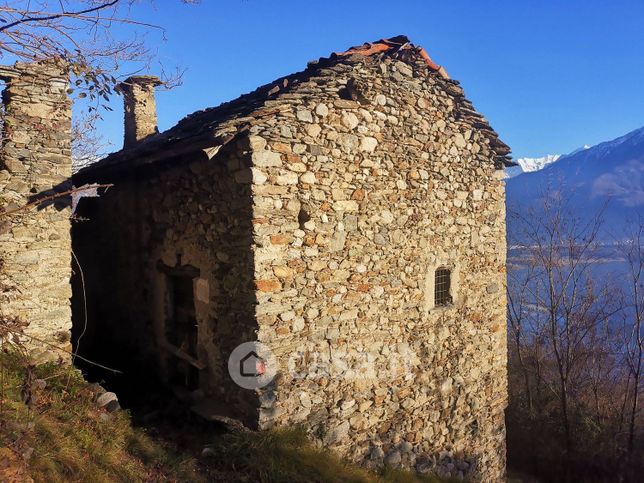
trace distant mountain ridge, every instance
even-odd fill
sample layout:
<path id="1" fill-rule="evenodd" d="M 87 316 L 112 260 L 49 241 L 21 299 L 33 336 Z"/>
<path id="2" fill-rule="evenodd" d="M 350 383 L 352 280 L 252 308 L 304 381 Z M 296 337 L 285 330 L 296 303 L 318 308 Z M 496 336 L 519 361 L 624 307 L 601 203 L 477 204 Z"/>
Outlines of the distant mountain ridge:
<path id="1" fill-rule="evenodd" d="M 506 168 L 506 177 L 509 178 L 517 176 L 524 173 L 537 171 L 543 169 L 545 166 L 554 162 L 561 158 L 561 155 L 557 154 L 549 154 L 542 157 L 533 158 L 527 157 L 516 159 L 517 166 Z"/>
<path id="2" fill-rule="evenodd" d="M 644 126 L 610 141 L 603 142 L 591 147 L 585 147 L 549 162 L 539 161 L 528 165 L 532 171 L 522 169 L 522 174 L 507 178 L 506 185 L 507 210 L 522 210 L 536 206 L 546 193 L 559 193 L 569 199 L 575 209 L 581 216 L 595 212 L 608 202 L 605 215 L 608 225 L 615 227 L 630 216 L 644 210 Z M 546 160 L 553 157 L 537 158 Z"/>

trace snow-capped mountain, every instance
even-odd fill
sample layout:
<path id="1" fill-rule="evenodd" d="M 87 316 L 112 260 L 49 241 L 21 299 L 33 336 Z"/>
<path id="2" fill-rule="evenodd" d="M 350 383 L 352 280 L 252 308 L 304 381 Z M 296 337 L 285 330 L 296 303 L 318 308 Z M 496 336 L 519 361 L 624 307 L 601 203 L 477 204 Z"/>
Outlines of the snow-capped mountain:
<path id="1" fill-rule="evenodd" d="M 540 170 L 529 172 L 508 179 L 506 185 L 508 211 L 520 211 L 537 206 L 544 196 L 561 195 L 570 200 L 571 205 L 580 216 L 592 213 L 600 208 L 608 202 L 604 217 L 608 225 L 616 226 L 638 211 L 644 211 L 644 127 L 617 138 L 591 147 L 583 147 L 546 165 Z"/>
<path id="2" fill-rule="evenodd" d="M 565 155 L 554 154 L 550 154 L 540 157 L 535 158 L 527 157 L 520 158 L 515 161 L 518 165 L 511 167 L 505 169 L 506 178 L 512 178 L 521 174 L 538 171 L 555 162 L 565 157 L 570 156 L 589 149 L 592 146 L 585 145 Z"/>
<path id="3" fill-rule="evenodd" d="M 511 178 L 527 172 L 534 172 L 542 169 L 547 165 L 556 161 L 562 156 L 558 154 L 550 155 L 534 158 L 527 157 L 516 159 L 517 166 L 506 168 L 506 177 Z"/>
<path id="4" fill-rule="evenodd" d="M 591 148 L 591 146 L 586 144 L 581 147 L 577 149 L 570 153 L 568 154 L 570 155 L 577 154 L 577 153 L 585 150 Z"/>

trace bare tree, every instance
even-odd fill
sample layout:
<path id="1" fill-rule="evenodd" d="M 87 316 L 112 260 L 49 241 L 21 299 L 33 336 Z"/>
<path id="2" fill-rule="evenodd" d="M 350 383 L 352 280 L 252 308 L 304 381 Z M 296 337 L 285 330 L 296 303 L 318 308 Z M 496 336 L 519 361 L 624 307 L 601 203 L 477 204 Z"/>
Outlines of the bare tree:
<path id="1" fill-rule="evenodd" d="M 626 264 L 626 274 L 627 282 L 626 297 L 627 301 L 624 315 L 623 334 L 624 338 L 623 355 L 628 372 L 629 388 L 625 396 L 628 400 L 629 411 L 628 415 L 627 446 L 627 453 L 630 459 L 633 455 L 636 430 L 636 423 L 639 416 L 640 394 L 642 390 L 642 380 L 644 348 L 644 220 L 640 215 L 637 220 L 629 224 L 627 237 L 620 243 Z"/>
<path id="2" fill-rule="evenodd" d="M 510 332 L 509 349 L 514 352 L 523 381 L 524 390 L 530 418 L 534 415 L 535 405 L 532 380 L 536 375 L 532 367 L 528 367 L 530 358 L 535 363 L 535 355 L 532 351 L 534 347 L 532 343 L 534 332 L 533 327 L 528 326 L 531 320 L 529 314 L 534 308 L 531 283 L 534 276 L 534 264 L 524 258 L 522 269 L 508 270 L 508 320 Z"/>
<path id="3" fill-rule="evenodd" d="M 511 421 L 526 425 L 528 432 L 541 431 L 545 440 L 554 445 L 560 438 L 562 453 L 552 452 L 549 457 L 558 459 L 570 479 L 577 452 L 582 445 L 586 454 L 599 450 L 601 445 L 597 436 L 616 433 L 615 415 L 620 415 L 620 402 L 624 389 L 624 372 L 620 365 L 621 345 L 615 329 L 616 319 L 622 310 L 622 298 L 617 287 L 606 278 L 597 275 L 603 248 L 601 242 L 602 210 L 592 216 L 581 217 L 568 199 L 563 199 L 558 191 L 548 191 L 534 209 L 510 214 L 508 289 L 508 312 L 511 391 Z M 513 381 L 523 380 L 519 387 Z M 517 398 L 525 403 L 517 405 Z"/>
<path id="4" fill-rule="evenodd" d="M 74 151 L 75 157 L 84 160 L 95 157 L 101 142 L 94 130 L 94 123 L 100 116 L 99 106 L 109 108 L 106 103 L 114 92 L 114 88 L 124 64 L 135 71 L 147 70 L 156 53 L 146 44 L 146 34 L 153 30 L 164 38 L 164 29 L 160 26 L 143 22 L 135 18 L 132 9 L 137 0 L 0 0 L 0 59 L 6 63 L 17 60 L 34 61 L 57 57 L 65 61 L 69 67 L 72 83 L 69 92 L 79 99 L 86 99 L 88 113 L 76 116 Z M 168 74 L 161 72 L 165 87 L 169 88 L 180 83 L 180 71 L 175 68 Z M 198 3 L 190 0 L 180 0 L 184 3 Z"/>
<path id="5" fill-rule="evenodd" d="M 569 394 L 571 373 L 575 370 L 577 351 L 591 327 L 589 317 L 594 321 L 595 315 L 591 313 L 596 297 L 588 269 L 595 259 L 596 240 L 602 221 L 598 216 L 589 221 L 581 221 L 568 211 L 560 199 L 546 198 L 541 215 L 525 220 L 523 234 L 529 253 L 535 264 L 532 292 L 538 313 L 545 315 L 549 346 L 553 353 L 558 376 L 557 383 L 567 452 L 571 452 L 573 447 L 571 427 Z"/>

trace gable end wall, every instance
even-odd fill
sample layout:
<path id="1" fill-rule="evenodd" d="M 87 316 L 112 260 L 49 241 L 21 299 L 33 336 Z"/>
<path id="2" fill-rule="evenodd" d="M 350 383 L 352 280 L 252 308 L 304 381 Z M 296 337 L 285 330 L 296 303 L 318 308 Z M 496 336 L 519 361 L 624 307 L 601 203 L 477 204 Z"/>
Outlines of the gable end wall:
<path id="1" fill-rule="evenodd" d="M 505 471 L 504 409 L 506 405 L 505 246 L 504 186 L 493 166 L 494 155 L 481 132 L 456 119 L 455 100 L 445 89 L 446 82 L 429 73 L 422 61 L 412 65 L 386 58 L 382 62 L 332 66 L 282 99 L 293 107 L 251 130 L 255 257 L 259 341 L 271 347 L 279 362 L 279 377 L 261 393 L 260 428 L 303 423 L 320 442 L 357 461 L 375 465 L 386 463 L 487 481 L 499 481 Z M 433 269 L 443 265 L 453 268 L 454 305 L 447 308 L 433 308 Z"/>

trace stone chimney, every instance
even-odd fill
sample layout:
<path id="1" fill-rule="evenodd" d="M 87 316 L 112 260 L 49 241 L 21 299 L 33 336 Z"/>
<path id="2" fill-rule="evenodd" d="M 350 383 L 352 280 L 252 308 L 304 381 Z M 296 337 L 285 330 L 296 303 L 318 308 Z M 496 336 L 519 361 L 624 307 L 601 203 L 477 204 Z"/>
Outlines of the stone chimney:
<path id="1" fill-rule="evenodd" d="M 146 75 L 144 76 L 131 76 L 123 82 L 119 84 L 118 89 L 122 92 L 124 99 L 124 149 L 130 148 L 148 137 L 158 133 L 156 106 L 154 88 L 162 83 L 158 77 Z"/>
<path id="2" fill-rule="evenodd" d="M 58 198 L 54 202 L 0 217 L 0 314 L 20 318 L 29 323 L 26 329 L 28 347 L 37 362 L 61 358 L 69 360 L 71 320 L 70 297 L 71 256 L 70 211 L 68 198 Z M 71 155 L 71 103 L 66 94 L 68 79 L 66 64 L 56 60 L 34 63 L 19 62 L 10 67 L 0 67 L 0 79 L 6 83 L 2 96 L 3 106 L 2 145 L 0 151 L 0 211 L 12 211 L 22 207 L 38 198 L 71 189 L 72 160 Z"/>

